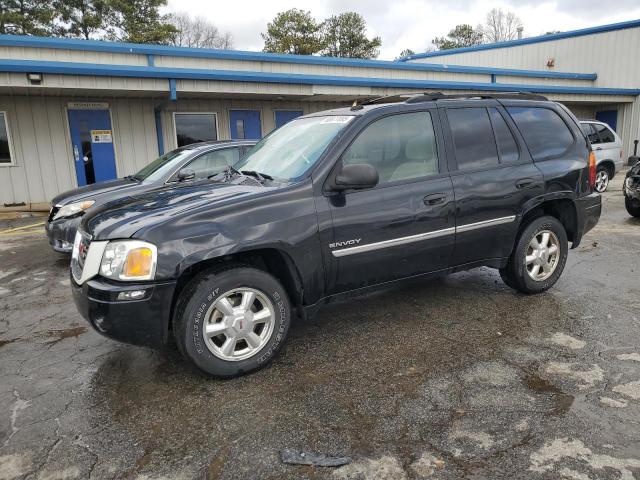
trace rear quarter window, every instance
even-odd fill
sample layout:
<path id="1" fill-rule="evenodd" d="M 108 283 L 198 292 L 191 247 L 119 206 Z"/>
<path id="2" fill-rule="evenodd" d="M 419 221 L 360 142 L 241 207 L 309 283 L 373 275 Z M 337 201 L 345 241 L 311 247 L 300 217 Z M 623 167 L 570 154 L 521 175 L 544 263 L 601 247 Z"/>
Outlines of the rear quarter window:
<path id="1" fill-rule="evenodd" d="M 539 107 L 506 107 L 521 133 L 534 160 L 541 160 L 560 155 L 572 146 L 575 140 L 569 128 L 560 116 L 551 109 Z"/>

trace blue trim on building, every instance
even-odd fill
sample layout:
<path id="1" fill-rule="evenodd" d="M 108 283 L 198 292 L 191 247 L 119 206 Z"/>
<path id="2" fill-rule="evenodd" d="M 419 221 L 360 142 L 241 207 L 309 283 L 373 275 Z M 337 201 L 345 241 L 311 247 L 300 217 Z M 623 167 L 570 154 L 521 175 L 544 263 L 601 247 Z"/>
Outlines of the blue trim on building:
<path id="1" fill-rule="evenodd" d="M 511 47 L 558 40 L 626 29 L 640 27 L 640 20 L 633 20 L 618 23 L 586 28 L 582 29 L 552 34 L 494 43 L 439 51 L 414 54 L 408 56 L 400 59 L 399 61 L 404 62 L 411 60 L 435 57 L 461 53 Z"/>
<path id="2" fill-rule="evenodd" d="M 148 66 L 154 66 L 155 64 L 155 56 L 152 54 L 147 54 L 147 62 Z"/>
<path id="3" fill-rule="evenodd" d="M 170 100 L 172 101 L 176 101 L 177 99 L 177 91 L 176 80 L 177 79 L 173 78 L 169 80 L 169 84 Z"/>
<path id="4" fill-rule="evenodd" d="M 412 63 L 405 63 L 393 61 L 339 58 L 304 55 L 291 55 L 241 51 L 206 49 L 125 43 L 120 43 L 103 41 L 7 35 L 0 35 L 0 46 L 60 49 L 91 51 L 143 55 L 152 56 L 156 55 L 250 61 L 316 65 L 326 65 L 348 67 L 389 69 L 400 70 L 444 72 L 474 74 L 493 74 L 505 76 L 514 76 L 584 80 L 596 80 L 597 73 L 551 72 L 545 71 L 463 66 L 442 64 Z"/>
<path id="5" fill-rule="evenodd" d="M 164 142 L 162 128 L 162 121 L 161 110 L 155 108 L 154 113 L 155 123 L 157 139 L 158 150 L 160 156 L 164 154 Z"/>
<path id="6" fill-rule="evenodd" d="M 591 87 L 489 83 L 403 79 L 395 79 L 368 77 L 354 77 L 242 71 L 192 69 L 119 65 L 113 65 L 44 61 L 16 60 L 0 60 L 0 72 L 33 72 L 71 75 L 94 76 L 108 76 L 134 78 L 164 78 L 172 80 L 179 79 L 272 83 L 283 84 L 292 84 L 384 87 L 419 89 L 485 90 L 496 91 L 512 91 L 517 90 L 544 93 L 562 93 L 620 95 L 640 95 L 640 89 L 608 88 Z"/>

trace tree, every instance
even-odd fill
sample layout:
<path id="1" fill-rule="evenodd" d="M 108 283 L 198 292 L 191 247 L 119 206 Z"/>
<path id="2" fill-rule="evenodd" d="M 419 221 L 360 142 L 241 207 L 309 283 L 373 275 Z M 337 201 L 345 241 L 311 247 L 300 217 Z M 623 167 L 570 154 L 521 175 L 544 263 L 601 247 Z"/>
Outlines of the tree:
<path id="1" fill-rule="evenodd" d="M 483 33 L 474 29 L 471 25 L 465 24 L 458 25 L 448 33 L 446 37 L 437 37 L 432 40 L 432 42 L 439 50 L 443 50 L 457 48 L 472 46 L 482 43 Z"/>
<path id="2" fill-rule="evenodd" d="M 416 54 L 414 53 L 416 52 L 411 49 L 405 49 L 400 52 L 400 54 L 393 60 L 399 60 L 411 55 Z"/>
<path id="3" fill-rule="evenodd" d="M 172 39 L 171 44 L 177 46 L 195 48 L 206 48 L 231 49 L 233 45 L 232 37 L 229 32 L 222 33 L 215 25 L 203 17 L 192 17 L 186 12 L 175 13 L 170 15 L 169 21 L 177 30 Z"/>
<path id="4" fill-rule="evenodd" d="M 159 8 L 166 5 L 167 0 L 108 0 L 109 13 L 108 18 L 108 38 L 112 40 L 136 43 L 169 44 L 177 31 L 176 27 L 169 23 L 167 16 L 160 14 Z"/>
<path id="5" fill-rule="evenodd" d="M 512 12 L 505 12 L 499 8 L 493 8 L 487 15 L 485 25 L 478 28 L 481 29 L 485 43 L 493 43 L 510 40 L 518 38 L 518 34 L 523 27 L 521 20 Z"/>
<path id="6" fill-rule="evenodd" d="M 32 35 L 49 36 L 53 33 L 55 13 L 53 6 L 50 0 L 0 0 L 0 33 L 5 34 Z"/>
<path id="7" fill-rule="evenodd" d="M 266 33 L 260 34 L 265 42 L 263 50 L 267 52 L 310 55 L 320 52 L 325 46 L 322 33 L 322 26 L 312 17 L 310 12 L 294 8 L 283 12 L 278 13 L 272 22 L 268 23 Z"/>
<path id="8" fill-rule="evenodd" d="M 369 39 L 366 34 L 366 23 L 363 17 L 359 14 L 355 12 L 348 12 L 335 15 L 324 21 L 322 27 L 324 38 L 325 47 L 322 53 L 323 56 L 334 57 L 361 58 L 374 58 L 378 56 L 381 43 L 380 37 L 376 37 Z"/>
<path id="9" fill-rule="evenodd" d="M 56 34 L 62 36 L 77 37 L 85 39 L 91 39 L 97 32 L 103 32 L 106 26 L 108 7 L 106 0 L 55 0 L 53 4 L 59 16 L 60 21 L 56 28 Z"/>

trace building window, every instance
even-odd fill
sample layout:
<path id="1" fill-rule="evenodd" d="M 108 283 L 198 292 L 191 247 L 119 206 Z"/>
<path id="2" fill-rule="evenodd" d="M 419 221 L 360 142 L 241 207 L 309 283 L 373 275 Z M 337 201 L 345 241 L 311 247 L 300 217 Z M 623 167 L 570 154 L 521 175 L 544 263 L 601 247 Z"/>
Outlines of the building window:
<path id="1" fill-rule="evenodd" d="M 174 121 L 175 125 L 177 146 L 180 147 L 190 144 L 200 142 L 217 140 L 217 121 L 215 113 L 174 113 Z"/>
<path id="2" fill-rule="evenodd" d="M 0 112 L 0 166 L 13 165 L 13 156 L 11 150 L 9 131 L 8 125 L 7 116 L 6 112 Z"/>

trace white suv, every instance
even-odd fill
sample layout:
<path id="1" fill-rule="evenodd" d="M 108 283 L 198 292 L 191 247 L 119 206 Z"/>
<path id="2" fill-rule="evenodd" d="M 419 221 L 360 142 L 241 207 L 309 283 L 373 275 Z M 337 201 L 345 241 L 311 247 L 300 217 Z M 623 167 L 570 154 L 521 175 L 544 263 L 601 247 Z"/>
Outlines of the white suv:
<path id="1" fill-rule="evenodd" d="M 622 150 L 622 141 L 618 135 L 605 123 L 597 121 L 581 121 L 580 124 L 583 131 L 591 144 L 596 156 L 597 168 L 595 190 L 600 193 L 606 191 L 610 180 L 623 167 Z"/>

